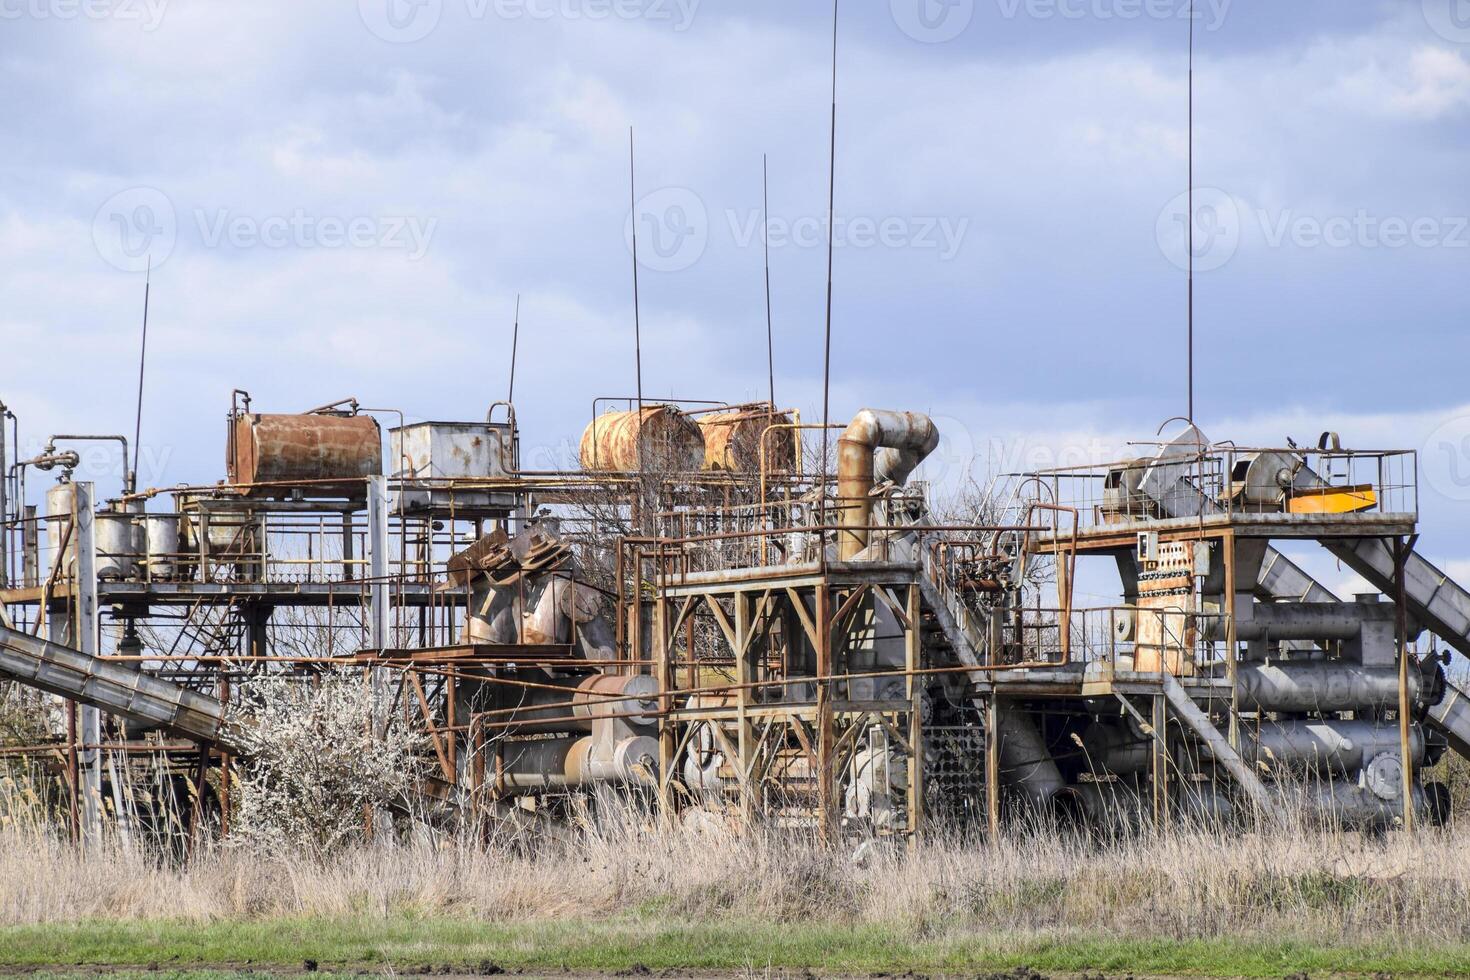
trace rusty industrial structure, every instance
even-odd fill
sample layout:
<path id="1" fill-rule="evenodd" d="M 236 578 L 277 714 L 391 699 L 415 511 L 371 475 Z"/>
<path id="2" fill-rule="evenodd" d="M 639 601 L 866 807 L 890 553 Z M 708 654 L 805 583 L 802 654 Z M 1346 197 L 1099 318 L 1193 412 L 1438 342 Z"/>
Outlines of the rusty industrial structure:
<path id="1" fill-rule="evenodd" d="M 1094 828 L 1137 829 L 1176 819 L 1232 821 L 1304 808 L 1351 826 L 1382 828 L 1443 819 L 1448 795 L 1422 774 L 1447 749 L 1470 754 L 1470 710 L 1446 666 L 1451 651 L 1470 657 L 1470 595 L 1417 554 L 1417 459 L 1410 451 L 1344 449 L 1330 436 L 1314 448 L 1248 448 L 1211 441 L 1192 423 L 1109 465 L 1022 474 L 996 484 L 980 523 L 938 519 L 927 486 L 910 479 L 942 435 L 926 415 L 868 409 L 835 430 L 835 472 L 806 445 L 822 429 L 773 404 L 597 402 L 580 444 L 580 469 L 524 470 L 515 407 L 501 403 L 475 421 L 409 423 L 346 400 L 301 413 L 259 413 L 236 391 L 224 434 L 225 479 L 203 486 L 105 488 L 72 479 L 79 436 L 54 436 L 38 456 L 11 461 L 18 425 L 0 443 L 0 682 L 23 686 L 52 733 L 48 742 L 4 750 L 41 760 L 66 780 L 77 835 L 97 834 L 121 812 L 120 774 L 148 760 L 191 782 L 197 816 L 226 831 L 233 759 L 231 692 L 262 672 L 307 678 L 327 664 L 361 671 L 375 710 L 426 732 L 427 795 L 466 814 L 530 812 L 550 820 L 598 787 L 644 798 L 669 820 L 709 812 L 736 823 L 816 826 L 825 833 L 913 838 L 939 824 L 999 835 L 1010 821 L 1043 817 Z M 1374 595 L 1335 596 L 1276 548 L 1321 546 L 1377 588 Z M 1076 580 L 1094 562 L 1118 574 L 1117 603 L 1090 609 L 1073 603 Z"/>

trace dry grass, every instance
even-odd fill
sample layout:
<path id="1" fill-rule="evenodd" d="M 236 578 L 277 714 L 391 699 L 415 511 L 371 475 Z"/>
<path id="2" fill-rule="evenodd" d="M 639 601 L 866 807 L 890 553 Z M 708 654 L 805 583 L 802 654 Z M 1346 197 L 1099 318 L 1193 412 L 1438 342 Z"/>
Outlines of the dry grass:
<path id="1" fill-rule="evenodd" d="M 1450 943 L 1470 942 L 1470 844 L 1449 830 L 1374 838 L 1335 833 L 1234 836 L 1200 831 L 1098 847 L 1084 842 L 1027 837 L 993 847 L 935 840 L 917 849 L 871 847 L 857 860 L 849 849 L 828 849 L 800 836 L 653 830 L 634 820 L 583 830 L 574 841 L 547 845 L 533 855 L 514 847 L 481 847 L 456 840 L 360 847 L 322 860 L 295 855 L 270 857 L 226 847 L 214 847 L 184 866 L 171 866 L 118 847 L 103 847 L 85 857 L 38 825 L 0 830 L 0 926 L 137 919 L 200 921 L 312 917 L 345 918 L 453 917 L 490 923 L 634 917 L 672 922 L 717 918 L 756 922 L 883 926 L 920 939 L 989 930 L 1014 934 L 1087 931 L 1169 939 L 1267 935 L 1325 942 L 1360 940 L 1367 933 L 1381 940 Z"/>

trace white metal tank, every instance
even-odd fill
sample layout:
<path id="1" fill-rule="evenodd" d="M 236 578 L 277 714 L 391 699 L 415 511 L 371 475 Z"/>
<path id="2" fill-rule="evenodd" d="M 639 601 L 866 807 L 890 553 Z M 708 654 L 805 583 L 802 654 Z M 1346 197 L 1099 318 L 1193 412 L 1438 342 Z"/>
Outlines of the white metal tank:
<path id="1" fill-rule="evenodd" d="M 136 577 L 145 546 L 145 532 L 140 520 L 145 505 L 142 499 L 108 501 L 107 508 L 96 515 L 95 528 L 97 556 L 96 567 L 98 579 L 106 580 L 122 580 Z"/>
<path id="2" fill-rule="evenodd" d="M 65 574 L 75 554 L 75 540 L 66 533 L 73 513 L 75 492 L 74 484 L 67 482 L 54 485 L 47 491 L 45 508 L 48 550 L 48 556 L 39 573 L 43 581 L 57 562 L 57 554 L 65 540 L 66 554 L 60 561 L 61 571 L 57 574 Z"/>
<path id="3" fill-rule="evenodd" d="M 109 502 L 106 508 L 95 515 L 93 524 L 96 554 L 96 576 L 101 580 L 127 579 L 135 576 L 144 545 L 144 532 L 138 521 L 144 507 L 141 500 Z M 47 533 L 52 563 L 65 540 L 65 550 L 60 575 L 65 575 L 74 559 L 77 542 L 75 533 L 68 534 L 74 508 L 75 484 L 69 482 L 56 484 L 46 494 Z"/>
<path id="4" fill-rule="evenodd" d="M 146 569 L 148 578 L 153 581 L 171 581 L 175 576 L 180 546 L 179 521 L 177 514 L 169 512 L 147 513 L 143 518 L 143 528 L 146 545 Z"/>

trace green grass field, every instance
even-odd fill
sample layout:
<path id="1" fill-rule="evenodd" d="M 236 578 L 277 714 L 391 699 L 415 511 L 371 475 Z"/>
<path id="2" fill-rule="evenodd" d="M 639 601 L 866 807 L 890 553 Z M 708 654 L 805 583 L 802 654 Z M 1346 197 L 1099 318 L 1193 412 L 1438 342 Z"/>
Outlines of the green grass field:
<path id="1" fill-rule="evenodd" d="M 197 976 L 304 969 L 309 960 L 325 973 L 440 971 L 470 974 L 502 970 L 615 972 L 633 969 L 750 972 L 806 970 L 831 975 L 922 973 L 964 975 L 1026 967 L 1045 973 L 1145 974 L 1173 976 L 1285 977 L 1292 974 L 1366 976 L 1441 976 L 1470 973 L 1470 947 L 1424 945 L 1322 946 L 1283 940 L 1121 940 L 1081 936 L 1008 938 L 994 935 L 952 936 L 925 941 L 882 928 L 723 923 L 656 923 L 637 920 L 503 924 L 436 918 L 435 919 L 269 920 L 236 923 L 108 922 L 0 928 L 0 966 L 66 974 L 103 966 Z"/>

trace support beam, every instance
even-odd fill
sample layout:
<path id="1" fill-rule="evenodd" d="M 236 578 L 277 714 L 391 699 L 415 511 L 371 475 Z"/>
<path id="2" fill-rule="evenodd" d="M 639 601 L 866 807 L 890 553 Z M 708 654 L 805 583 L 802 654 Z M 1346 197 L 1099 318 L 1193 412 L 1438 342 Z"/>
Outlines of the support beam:
<path id="1" fill-rule="evenodd" d="M 368 573 L 368 647 L 381 653 L 392 645 L 389 633 L 389 584 L 388 517 L 389 509 L 386 476 L 372 476 L 366 480 L 368 535 L 367 547 Z M 386 731 L 389 699 L 387 670 L 380 667 L 370 668 L 370 689 L 372 701 L 372 722 L 375 730 Z M 349 522 L 344 531 L 344 559 L 350 548 L 351 538 L 350 515 L 344 515 L 344 521 Z M 352 567 L 344 562 L 344 570 Z"/>
<path id="2" fill-rule="evenodd" d="M 1227 677 L 1231 693 L 1229 711 L 1228 738 L 1230 746 L 1238 752 L 1240 748 L 1239 704 L 1237 677 L 1238 671 L 1238 627 L 1236 613 L 1236 592 L 1237 588 L 1236 563 L 1236 541 L 1233 531 L 1225 533 L 1221 542 L 1224 582 L 1223 611 L 1226 617 Z"/>
<path id="3" fill-rule="evenodd" d="M 96 565 L 95 487 L 91 482 L 75 483 L 72 497 L 75 534 L 75 563 L 72 594 L 75 598 L 72 639 L 77 651 L 94 659 L 99 655 L 100 627 Z M 83 703 L 80 709 L 78 737 L 84 747 L 79 754 L 81 799 L 82 839 L 90 843 L 100 843 L 102 830 L 102 759 L 101 712 L 94 704 Z"/>
<path id="4" fill-rule="evenodd" d="M 1400 754 L 1402 778 L 1403 830 L 1412 831 L 1414 823 L 1414 758 L 1411 746 L 1411 697 L 1409 687 L 1409 667 L 1411 656 L 1408 637 L 1406 580 L 1408 559 L 1413 550 L 1413 542 L 1396 537 L 1392 543 L 1396 613 L 1396 631 L 1398 666 L 1398 701 L 1397 710 L 1400 739 Z"/>
<path id="5" fill-rule="evenodd" d="M 832 681 L 818 680 L 816 686 L 816 742 L 819 826 L 825 839 L 835 838 L 837 826 L 836 786 L 833 751 L 835 742 L 834 715 L 832 704 Z M 824 583 L 816 588 L 816 620 L 818 635 L 816 673 L 819 678 L 830 678 L 834 672 L 834 653 L 837 643 L 834 633 L 830 590 Z"/>
<path id="6" fill-rule="evenodd" d="M 993 845 L 1000 840 L 1000 771 L 999 750 L 1000 746 L 999 723 L 999 696 L 993 692 L 984 700 L 985 776 L 987 819 L 990 840 Z"/>
<path id="7" fill-rule="evenodd" d="M 1282 818 L 1280 808 L 1256 773 L 1251 770 L 1207 716 L 1189 696 L 1173 676 L 1166 673 L 1162 675 L 1163 693 L 1178 718 L 1197 734 L 1213 758 L 1224 766 L 1260 811 L 1274 821 L 1280 822 Z"/>
<path id="8" fill-rule="evenodd" d="M 907 588 L 906 607 L 904 615 L 906 669 L 908 673 L 909 721 L 908 741 L 909 745 L 908 827 L 912 844 L 917 844 L 922 832 L 925 813 L 923 714 L 924 686 L 918 673 L 924 666 L 920 628 L 921 594 L 918 585 L 911 585 Z M 880 595 L 885 595 L 885 589 L 874 590 Z"/>
<path id="9" fill-rule="evenodd" d="M 659 720 L 659 748 L 658 801 L 661 817 L 670 824 L 673 820 L 672 781 L 674 777 L 674 761 L 677 754 L 675 725 L 671 714 L 675 705 L 674 691 L 676 687 L 672 651 L 672 638 L 669 628 L 669 601 L 664 590 L 659 590 L 654 606 L 655 632 L 654 664 L 662 714 Z M 635 578 L 642 572 L 635 566 Z"/>
<path id="10" fill-rule="evenodd" d="M 1152 794 L 1152 809 L 1155 829 L 1160 831 L 1164 827 L 1168 818 L 1168 802 L 1169 758 L 1167 742 L 1167 704 L 1164 694 L 1158 694 L 1151 697 L 1151 727 L 1155 736 L 1151 742 L 1150 763 Z M 1163 676 L 1173 678 L 1165 670 Z"/>
<path id="11" fill-rule="evenodd" d="M 734 648 L 736 665 L 737 735 L 735 766 L 739 775 L 741 798 L 741 811 L 747 825 L 754 819 L 757 806 L 754 789 L 749 780 L 755 743 L 754 727 L 748 712 L 754 671 L 751 664 L 752 632 L 750 602 L 743 592 L 735 592 L 733 598 L 735 615 L 734 628 Z M 757 611 L 765 606 L 762 600 Z M 718 725 L 712 722 L 712 726 L 718 731 Z"/>

